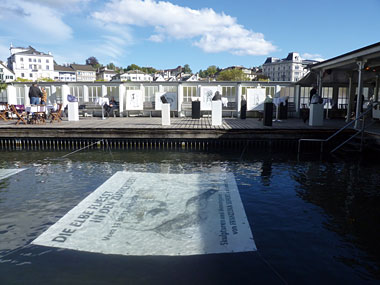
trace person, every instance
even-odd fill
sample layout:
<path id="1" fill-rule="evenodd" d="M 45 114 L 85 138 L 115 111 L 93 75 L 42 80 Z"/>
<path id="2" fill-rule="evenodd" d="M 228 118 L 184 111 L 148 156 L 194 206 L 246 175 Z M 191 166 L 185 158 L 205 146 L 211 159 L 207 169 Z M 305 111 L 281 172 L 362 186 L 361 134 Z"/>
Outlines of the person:
<path id="1" fill-rule="evenodd" d="M 30 102 L 32 105 L 38 105 L 40 100 L 40 96 L 41 98 L 43 95 L 40 89 L 38 88 L 37 83 L 33 83 L 29 90 L 29 94 Z"/>
<path id="2" fill-rule="evenodd" d="M 47 92 L 45 88 L 43 87 L 41 88 L 42 92 L 41 103 L 42 105 L 46 105 L 47 101 Z"/>
<path id="3" fill-rule="evenodd" d="M 312 98 L 317 92 L 317 90 L 315 86 L 312 86 L 314 87 L 310 90 L 309 103 L 311 103 L 312 99 Z"/>
<path id="4" fill-rule="evenodd" d="M 110 104 L 105 104 L 104 107 L 105 113 L 106 111 L 106 116 L 110 117 L 110 114 L 113 114 L 113 111 L 119 108 L 119 103 L 113 98 L 115 97 L 112 97 L 109 103 Z"/>
<path id="5" fill-rule="evenodd" d="M 312 102 L 313 97 L 316 98 L 315 95 L 317 95 L 317 90 L 315 86 L 314 85 L 310 91 L 309 96 L 310 94 L 309 99 L 309 105 L 313 103 Z M 301 113 L 302 119 L 305 124 L 307 120 L 309 120 L 310 111 L 304 110 Z"/>

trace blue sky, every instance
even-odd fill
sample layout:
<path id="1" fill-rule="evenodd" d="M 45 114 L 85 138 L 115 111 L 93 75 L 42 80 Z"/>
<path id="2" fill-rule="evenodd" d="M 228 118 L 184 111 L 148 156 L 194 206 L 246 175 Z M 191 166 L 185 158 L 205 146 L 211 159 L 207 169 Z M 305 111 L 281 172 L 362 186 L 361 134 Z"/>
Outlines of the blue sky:
<path id="1" fill-rule="evenodd" d="M 170 0 L 166 1 L 140 0 L 0 0 L 0 60 L 6 61 L 11 43 L 15 46 L 32 46 L 42 52 L 51 52 L 59 64 L 76 62 L 83 64 L 88 57 L 95 56 L 104 66 L 112 61 L 115 65 L 126 67 L 132 63 L 142 66 L 150 66 L 160 69 L 174 68 L 179 65 L 189 64 L 194 73 L 214 64 L 222 68 L 234 65 L 250 67 L 261 65 L 268 56 L 283 58 L 290 52 L 299 52 L 305 59 L 327 59 L 380 41 L 380 23 L 379 19 L 380 0 L 313 0 L 264 0 L 236 0 L 232 1 L 216 0 Z"/>

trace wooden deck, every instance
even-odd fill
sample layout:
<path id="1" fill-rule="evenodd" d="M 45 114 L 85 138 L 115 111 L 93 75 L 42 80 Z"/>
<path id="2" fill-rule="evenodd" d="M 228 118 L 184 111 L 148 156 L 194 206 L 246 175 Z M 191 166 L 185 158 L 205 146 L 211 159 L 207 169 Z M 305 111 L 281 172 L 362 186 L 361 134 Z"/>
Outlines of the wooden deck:
<path id="1" fill-rule="evenodd" d="M 283 137 L 296 139 L 302 137 L 312 137 L 313 135 L 330 134 L 341 128 L 345 124 L 344 120 L 334 119 L 324 121 L 324 126 L 320 127 L 311 127 L 300 119 L 289 119 L 278 122 L 274 121 L 272 126 L 263 126 L 263 122 L 255 118 L 248 118 L 244 120 L 233 118 L 224 118 L 222 126 L 212 126 L 210 118 L 193 119 L 189 118 L 171 118 L 171 126 L 161 126 L 161 118 L 135 117 L 122 118 L 118 117 L 112 118 L 103 119 L 99 118 L 82 118 L 78 121 L 68 121 L 65 117 L 61 123 L 49 123 L 38 125 L 15 125 L 16 120 L 4 121 L 0 121 L 0 138 L 32 137 L 39 138 L 55 138 L 60 137 L 83 138 L 192 138 L 213 139 L 221 137 L 236 138 L 259 138 L 266 139 L 270 138 Z M 369 131 L 380 135 L 380 123 L 376 122 Z"/>

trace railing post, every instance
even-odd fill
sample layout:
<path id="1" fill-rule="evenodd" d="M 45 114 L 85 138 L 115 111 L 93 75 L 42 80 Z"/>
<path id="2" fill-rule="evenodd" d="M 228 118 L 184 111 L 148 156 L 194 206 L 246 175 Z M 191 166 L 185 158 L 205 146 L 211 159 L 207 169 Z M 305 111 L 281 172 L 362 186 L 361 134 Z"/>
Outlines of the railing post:
<path id="1" fill-rule="evenodd" d="M 182 83 L 179 83 L 177 89 L 177 108 L 178 116 L 179 118 L 182 110 L 183 96 L 183 87 Z"/>
<path id="2" fill-rule="evenodd" d="M 359 125 L 359 121 L 358 119 L 360 115 L 361 108 L 363 103 L 362 100 L 363 85 L 362 76 L 362 71 L 364 64 L 364 62 L 363 61 L 359 61 L 357 62 L 358 68 L 358 94 L 356 94 L 357 98 L 356 111 L 356 119 L 354 128 L 357 129 L 358 129 Z"/>

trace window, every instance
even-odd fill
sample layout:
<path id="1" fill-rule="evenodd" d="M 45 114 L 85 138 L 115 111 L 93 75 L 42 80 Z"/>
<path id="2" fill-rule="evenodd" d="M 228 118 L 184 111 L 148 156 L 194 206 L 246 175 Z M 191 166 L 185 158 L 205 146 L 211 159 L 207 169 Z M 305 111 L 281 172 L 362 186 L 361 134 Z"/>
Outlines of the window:
<path id="1" fill-rule="evenodd" d="M 33 78 L 33 74 L 31 72 L 29 75 L 30 78 Z"/>
<path id="2" fill-rule="evenodd" d="M 30 64 L 29 67 L 29 69 L 33 69 L 33 65 Z"/>
<path id="3" fill-rule="evenodd" d="M 197 97 L 197 87 L 193 86 L 195 87 L 183 87 L 183 96 L 184 102 L 191 102 L 192 100 L 192 98 Z"/>
<path id="4" fill-rule="evenodd" d="M 36 59 L 34 57 L 33 62 L 36 62 Z"/>
<path id="5" fill-rule="evenodd" d="M 46 66 L 46 70 L 49 70 L 49 66 L 47 64 Z"/>
<path id="6" fill-rule="evenodd" d="M 20 61 L 23 62 L 23 58 L 21 56 Z"/>
<path id="7" fill-rule="evenodd" d="M 18 105 L 23 105 L 25 100 L 24 91 L 24 87 L 16 87 L 16 101 Z"/>
<path id="8" fill-rule="evenodd" d="M 29 58 L 29 62 L 32 62 L 32 60 L 33 59 Z"/>
<path id="9" fill-rule="evenodd" d="M 38 69 L 42 69 L 42 66 L 40 65 L 38 65 Z"/>
<path id="10" fill-rule="evenodd" d="M 46 63 L 49 63 L 49 59 L 46 59 Z"/>
<path id="11" fill-rule="evenodd" d="M 338 94 L 338 108 L 341 109 L 345 109 L 347 108 L 348 100 L 348 88 L 344 87 L 339 87 Z"/>
<path id="12" fill-rule="evenodd" d="M 21 64 L 21 69 L 24 69 L 24 64 Z"/>
<path id="13" fill-rule="evenodd" d="M 236 87 L 232 86 L 234 87 L 222 87 L 222 97 L 226 97 L 228 100 L 228 102 L 235 102 L 236 100 Z"/>
<path id="14" fill-rule="evenodd" d="M 295 69 L 298 70 L 299 68 L 299 66 L 297 65 L 295 65 Z"/>
<path id="15" fill-rule="evenodd" d="M 24 77 L 24 73 L 21 73 L 21 77 Z"/>
<path id="16" fill-rule="evenodd" d="M 41 61 L 41 59 L 38 59 L 39 64 Z"/>

